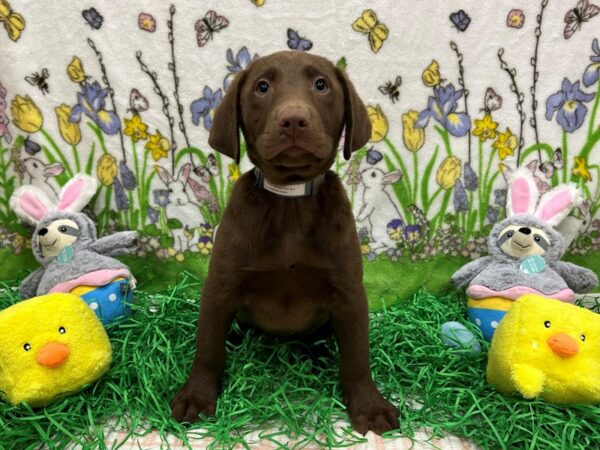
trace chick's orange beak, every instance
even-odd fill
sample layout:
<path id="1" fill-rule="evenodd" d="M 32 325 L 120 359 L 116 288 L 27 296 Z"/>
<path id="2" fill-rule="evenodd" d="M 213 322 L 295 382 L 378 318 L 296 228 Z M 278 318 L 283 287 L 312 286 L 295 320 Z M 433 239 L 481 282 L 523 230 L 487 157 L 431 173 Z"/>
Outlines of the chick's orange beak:
<path id="1" fill-rule="evenodd" d="M 41 348 L 37 355 L 37 361 L 40 365 L 51 368 L 55 368 L 59 367 L 65 363 L 70 353 L 69 348 L 65 344 L 54 342 L 50 342 Z"/>
<path id="2" fill-rule="evenodd" d="M 570 357 L 575 355 L 579 352 L 579 348 L 578 344 L 575 339 L 568 335 L 564 333 L 558 333 L 551 336 L 547 341 L 547 342 L 551 349 L 558 355 L 562 357 Z"/>

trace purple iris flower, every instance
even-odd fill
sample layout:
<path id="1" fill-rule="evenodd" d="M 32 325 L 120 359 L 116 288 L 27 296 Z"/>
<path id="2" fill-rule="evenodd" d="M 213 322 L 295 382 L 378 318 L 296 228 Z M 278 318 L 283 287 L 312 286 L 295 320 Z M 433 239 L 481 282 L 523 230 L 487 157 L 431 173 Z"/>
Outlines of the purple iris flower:
<path id="1" fill-rule="evenodd" d="M 456 112 L 458 105 L 457 101 L 463 96 L 463 90 L 456 90 L 451 82 L 446 86 L 441 85 L 434 88 L 434 96 L 429 96 L 427 108 L 421 112 L 414 126 L 417 128 L 424 128 L 428 123 L 430 118 L 434 118 L 438 122 L 452 135 L 458 137 L 466 135 L 471 127 L 471 121 L 468 115 L 463 112 Z"/>
<path id="2" fill-rule="evenodd" d="M 592 51 L 595 53 L 589 58 L 592 62 L 586 69 L 583 76 L 583 84 L 588 87 L 597 82 L 600 75 L 600 48 L 599 44 L 598 39 L 594 39 L 592 45 Z"/>
<path id="3" fill-rule="evenodd" d="M 247 47 L 242 47 L 238 52 L 235 58 L 234 58 L 232 49 L 228 49 L 226 54 L 226 58 L 229 64 L 227 66 L 228 73 L 225 78 L 223 83 L 223 87 L 224 91 L 226 91 L 237 73 L 247 68 L 252 60 L 256 59 L 259 56 L 256 54 L 252 57 Z"/>
<path id="4" fill-rule="evenodd" d="M 206 130 L 210 131 L 212 124 L 212 112 L 220 103 L 223 97 L 223 93 L 221 89 L 214 91 L 208 86 L 205 86 L 203 90 L 203 97 L 192 102 L 190 108 L 192 115 L 192 121 L 195 125 L 199 125 L 200 118 L 203 117 L 203 123 Z"/>
<path id="5" fill-rule="evenodd" d="M 490 205 L 489 204 L 486 216 L 488 220 L 491 224 L 495 224 L 497 222 L 498 218 L 498 214 L 497 209 Z"/>
<path id="6" fill-rule="evenodd" d="M 580 90 L 579 81 L 572 83 L 566 78 L 564 78 L 560 91 L 552 95 L 547 99 L 546 106 L 546 119 L 551 121 L 556 111 L 557 113 L 556 120 L 562 127 L 567 132 L 571 133 L 578 129 L 583 123 L 587 112 L 587 107 L 582 103 L 591 101 L 594 97 L 594 94 L 588 94 Z"/>
<path id="7" fill-rule="evenodd" d="M 82 114 L 86 115 L 108 135 L 115 135 L 120 129 L 120 122 L 118 117 L 114 111 L 107 111 L 105 108 L 106 104 L 105 100 L 108 94 L 108 89 L 103 89 L 98 82 L 86 83 L 81 84 L 81 92 L 77 92 L 77 104 L 73 106 L 69 120 L 71 122 L 80 122 Z"/>

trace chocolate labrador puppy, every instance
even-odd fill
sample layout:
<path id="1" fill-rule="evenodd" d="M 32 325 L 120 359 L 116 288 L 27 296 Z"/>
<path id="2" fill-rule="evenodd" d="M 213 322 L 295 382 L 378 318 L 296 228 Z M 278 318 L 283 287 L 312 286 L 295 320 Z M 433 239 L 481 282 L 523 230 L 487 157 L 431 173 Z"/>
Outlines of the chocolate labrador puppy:
<path id="1" fill-rule="evenodd" d="M 368 142 L 371 128 L 366 109 L 346 75 L 324 58 L 300 52 L 286 51 L 258 59 L 235 77 L 215 115 L 209 139 L 212 148 L 240 162 L 240 130 L 245 139 L 249 158 L 257 168 L 244 174 L 236 183 L 219 227 L 201 299 L 195 357 L 189 379 L 171 403 L 173 417 L 179 421 L 196 422 L 199 414 L 214 415 L 219 383 L 225 365 L 225 342 L 233 319 L 254 325 L 267 332 L 283 335 L 309 335 L 329 326 L 337 338 L 341 359 L 341 378 L 345 402 L 354 428 L 363 434 L 370 430 L 381 433 L 398 427 L 398 410 L 381 396 L 369 374 L 368 305 L 362 281 L 363 272 L 360 247 L 350 203 L 337 174 L 329 169 L 336 158 L 337 146 L 345 128 L 344 157 L 348 160 L 353 152 Z"/>

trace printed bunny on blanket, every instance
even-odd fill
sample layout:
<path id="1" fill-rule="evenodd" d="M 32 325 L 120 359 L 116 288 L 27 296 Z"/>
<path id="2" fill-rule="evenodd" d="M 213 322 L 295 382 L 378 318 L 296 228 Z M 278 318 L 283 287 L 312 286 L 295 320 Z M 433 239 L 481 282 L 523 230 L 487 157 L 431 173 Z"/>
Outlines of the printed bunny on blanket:
<path id="1" fill-rule="evenodd" d="M 376 167 L 368 167 L 360 172 L 359 178 L 360 182 L 357 190 L 354 211 L 358 228 L 366 227 L 373 245 L 373 251 L 379 253 L 396 247 L 396 242 L 391 239 L 387 230 L 387 225 L 391 220 L 402 218 L 396 197 L 391 189 L 391 185 L 401 179 L 402 173 L 396 170 L 387 173 Z"/>
<path id="2" fill-rule="evenodd" d="M 135 286 L 135 281 L 127 266 L 113 257 L 129 253 L 136 244 L 138 232 L 130 231 L 119 232 L 98 239 L 94 222 L 85 214 L 81 212 L 96 192 L 98 184 L 94 178 L 84 174 L 78 174 L 63 187 L 58 197 L 58 203 L 48 197 L 46 193 L 36 186 L 24 185 L 16 190 L 10 200 L 10 205 L 20 218 L 36 226 L 32 239 L 32 250 L 41 267 L 28 276 L 20 285 L 20 294 L 24 299 L 49 293 L 68 292 L 81 296 L 105 323 L 128 312 L 128 305 L 132 299 L 132 291 Z"/>
<path id="3" fill-rule="evenodd" d="M 507 197 L 507 218 L 494 226 L 488 241 L 488 255 L 471 262 L 459 269 L 451 278 L 459 288 L 467 288 L 469 312 L 469 318 L 482 329 L 484 336 L 490 339 L 499 321 L 517 298 L 525 294 L 536 294 L 570 303 L 574 303 L 574 293 L 587 293 L 598 284 L 598 276 L 591 270 L 560 260 L 565 250 L 565 244 L 562 236 L 555 228 L 562 222 L 572 209 L 581 204 L 581 193 L 574 184 L 559 185 L 539 197 L 538 187 L 529 169 L 522 168 L 515 171 L 509 182 Z"/>

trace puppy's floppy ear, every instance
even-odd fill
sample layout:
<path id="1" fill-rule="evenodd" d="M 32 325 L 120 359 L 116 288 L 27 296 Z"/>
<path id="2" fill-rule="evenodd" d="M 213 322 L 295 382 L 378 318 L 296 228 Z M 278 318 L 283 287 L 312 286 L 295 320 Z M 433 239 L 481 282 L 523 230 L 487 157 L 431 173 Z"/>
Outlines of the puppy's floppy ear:
<path id="1" fill-rule="evenodd" d="M 245 71 L 240 71 L 234 78 L 228 88 L 222 101 L 216 109 L 211 128 L 209 138 L 209 145 L 214 149 L 225 155 L 234 159 L 237 165 L 239 164 L 240 152 L 240 140 L 239 135 L 241 127 L 240 93 L 245 75 Z"/>
<path id="2" fill-rule="evenodd" d="M 339 81 L 342 85 L 344 93 L 344 119 L 345 129 L 344 152 L 344 159 L 349 160 L 352 152 L 361 148 L 367 143 L 371 136 L 371 126 L 366 107 L 358 95 L 352 83 L 347 76 L 344 71 L 336 68 L 337 76 Z"/>

